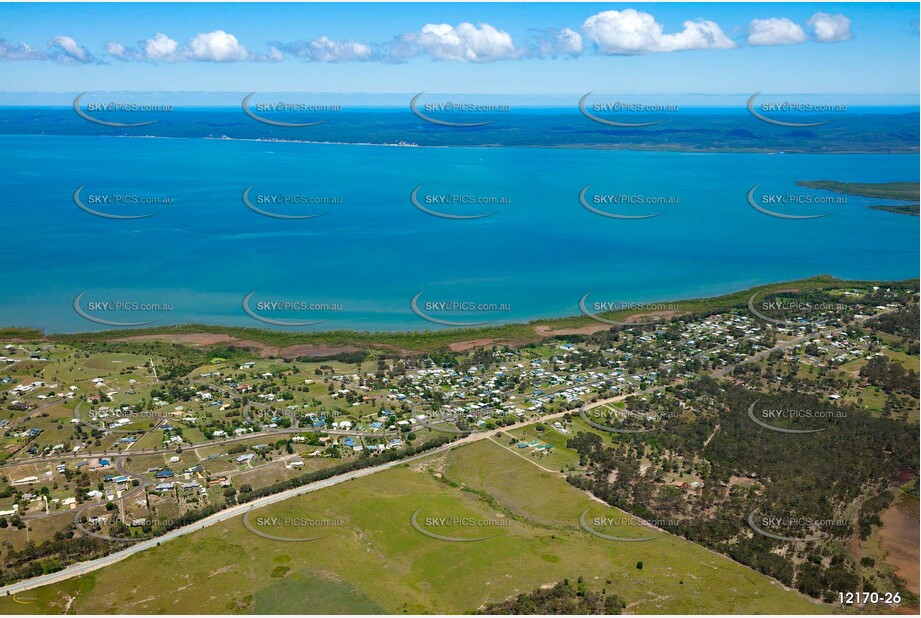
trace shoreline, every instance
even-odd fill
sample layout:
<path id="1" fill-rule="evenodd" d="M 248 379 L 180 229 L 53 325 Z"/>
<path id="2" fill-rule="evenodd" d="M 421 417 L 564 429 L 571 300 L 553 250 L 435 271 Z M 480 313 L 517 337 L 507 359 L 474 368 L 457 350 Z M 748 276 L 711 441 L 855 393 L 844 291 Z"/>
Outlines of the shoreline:
<path id="1" fill-rule="evenodd" d="M 782 150 L 775 148 L 711 148 L 693 149 L 670 144 L 626 144 L 622 143 L 568 144 L 517 144 L 511 145 L 491 143 L 477 144 L 427 144 L 388 142 L 337 142 L 318 140 L 277 139 L 260 137 L 242 138 L 208 135 L 196 136 L 140 135 L 68 134 L 39 132 L 41 133 L 0 133 L 0 139 L 7 137 L 109 138 L 124 139 L 160 139 L 257 142 L 264 143 L 282 143 L 335 146 L 395 147 L 445 149 L 518 149 L 573 150 L 616 152 L 655 152 L 702 155 L 736 154 L 785 155 L 875 155 L 906 156 L 921 155 L 921 147 L 903 150 L 817 150 L 786 148 Z"/>
<path id="2" fill-rule="evenodd" d="M 365 331 L 345 329 L 322 331 L 275 330 L 257 327 L 194 323 L 138 328 L 50 333 L 41 328 L 24 326 L 0 326 L 0 339 L 14 341 L 45 341 L 67 343 L 100 341 L 165 340 L 186 341 L 199 346 L 226 344 L 242 347 L 256 348 L 269 354 L 296 346 L 305 352 L 317 347 L 327 355 L 373 348 L 409 353 L 446 347 L 457 352 L 484 345 L 523 344 L 558 336 L 583 336 L 613 327 L 583 314 L 576 314 L 470 328 L 449 328 L 437 330 Z M 827 275 L 817 275 L 809 278 L 774 282 L 709 297 L 696 297 L 667 301 L 675 306 L 675 316 L 746 308 L 752 295 L 770 292 L 875 285 L 918 286 L 919 278 L 895 280 L 846 280 Z M 659 313 L 655 308 L 649 310 L 631 309 L 599 313 L 599 317 L 627 321 L 638 316 Z"/>

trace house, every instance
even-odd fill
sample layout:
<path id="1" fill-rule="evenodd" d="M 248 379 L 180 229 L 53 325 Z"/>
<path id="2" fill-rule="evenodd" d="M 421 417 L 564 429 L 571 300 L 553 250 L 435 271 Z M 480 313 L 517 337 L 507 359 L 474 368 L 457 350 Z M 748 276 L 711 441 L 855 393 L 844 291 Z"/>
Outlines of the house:
<path id="1" fill-rule="evenodd" d="M 156 479 L 163 479 L 170 478 L 174 477 L 174 471 L 167 469 L 162 469 L 156 473 Z"/>

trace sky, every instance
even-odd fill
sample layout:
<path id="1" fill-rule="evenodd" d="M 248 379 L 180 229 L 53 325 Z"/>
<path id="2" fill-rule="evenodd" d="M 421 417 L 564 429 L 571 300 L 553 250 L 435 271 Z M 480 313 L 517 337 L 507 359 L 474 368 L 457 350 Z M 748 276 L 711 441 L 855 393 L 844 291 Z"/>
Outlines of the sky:
<path id="1" fill-rule="evenodd" d="M 595 91 L 634 94 L 731 94 L 760 92 L 871 95 L 875 103 L 918 103 L 919 86 L 918 3 L 611 3 L 215 4 L 0 4 L 0 89 L 7 93 L 50 93 L 139 91 L 182 92 L 476 93 L 548 96 Z"/>

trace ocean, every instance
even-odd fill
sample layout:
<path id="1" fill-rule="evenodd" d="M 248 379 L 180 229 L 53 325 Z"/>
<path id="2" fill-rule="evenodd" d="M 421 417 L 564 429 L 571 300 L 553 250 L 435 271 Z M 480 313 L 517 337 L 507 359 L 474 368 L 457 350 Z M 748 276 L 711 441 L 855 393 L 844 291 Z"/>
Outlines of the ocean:
<path id="1" fill-rule="evenodd" d="M 287 329 L 392 331 L 449 328 L 423 319 L 409 306 L 449 323 L 508 322 L 577 314 L 579 299 L 590 291 L 592 301 L 651 302 L 716 295 L 757 285 L 825 274 L 854 279 L 898 279 L 918 277 L 918 218 L 868 208 L 888 201 L 805 189 L 794 184 L 802 179 L 871 182 L 919 180 L 918 154 L 697 153 L 521 147 L 419 147 L 168 137 L 151 138 L 92 135 L 0 135 L 3 228 L 0 324 L 69 332 L 110 329 L 78 312 L 110 322 L 201 323 Z M 781 214 L 828 216 L 798 220 L 771 216 L 754 209 L 746 197 L 757 184 L 753 198 L 760 207 Z M 248 309 L 272 321 L 320 323 L 296 326 L 273 325 L 247 314 L 242 301 L 249 295 Z M 654 217 L 628 220 L 595 213 L 579 200 L 582 189 L 587 206 L 607 214 Z M 154 215 L 136 219 L 111 219 L 87 211 L 111 215 Z M 273 214 L 320 217 L 281 220 L 255 211 Z M 488 215 L 473 220 L 437 217 Z M 803 203 L 820 197 L 833 203 Z M 249 186 L 249 207 L 241 198 Z"/>

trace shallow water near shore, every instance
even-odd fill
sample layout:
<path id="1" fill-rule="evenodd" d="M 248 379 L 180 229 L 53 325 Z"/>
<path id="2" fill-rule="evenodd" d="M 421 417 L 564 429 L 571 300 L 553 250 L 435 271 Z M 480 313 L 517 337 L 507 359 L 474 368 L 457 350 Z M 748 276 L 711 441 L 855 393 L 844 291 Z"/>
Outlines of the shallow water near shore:
<path id="1" fill-rule="evenodd" d="M 257 321 L 241 308 L 243 298 L 255 291 L 252 303 L 281 301 L 323 305 L 311 311 L 265 309 L 262 313 L 284 321 L 324 321 L 302 329 L 415 330 L 440 328 L 412 312 L 409 301 L 420 293 L 419 306 L 448 320 L 510 322 L 578 314 L 578 300 L 589 291 L 597 301 L 650 302 L 716 295 L 764 283 L 828 274 L 847 279 L 899 279 L 917 277 L 918 218 L 867 208 L 886 200 L 846 196 L 846 203 L 815 205 L 763 202 L 763 194 L 835 196 L 795 186 L 800 179 L 863 182 L 917 181 L 917 155 L 706 154 L 525 148 L 412 148 L 173 138 L 143 139 L 90 136 L 33 136 L 0 136 L 0 152 L 7 163 L 0 180 L 5 199 L 0 204 L 8 240 L 0 250 L 7 275 L 0 280 L 0 324 L 39 327 L 53 333 L 104 329 L 74 311 L 74 297 L 86 291 L 81 302 L 161 305 L 161 310 L 105 310 L 95 314 L 116 321 L 156 321 L 156 325 L 195 322 L 226 325 L 287 328 Z M 168 196 L 170 204 L 87 204 L 90 195 Z M 747 194 L 755 186 L 760 205 L 782 213 L 828 215 L 818 219 L 792 220 L 763 215 L 748 204 Z M 108 214 L 155 214 L 144 219 L 116 220 L 90 215 L 75 204 L 74 193 L 81 185 L 83 205 Z M 256 198 L 284 194 L 328 199 L 324 204 L 281 204 Z M 275 214 L 323 216 L 301 220 L 279 219 L 254 212 L 241 198 L 248 186 L 255 207 Z M 594 214 L 578 200 L 586 185 L 589 205 L 610 214 L 659 215 L 635 221 Z M 489 309 L 438 313 L 439 302 L 487 304 Z M 436 216 L 415 206 L 409 196 L 419 186 L 418 203 L 442 215 L 491 215 L 467 221 Z M 657 203 L 594 202 L 594 195 L 657 199 Z M 489 198 L 488 203 L 437 202 L 439 195 Z"/>

